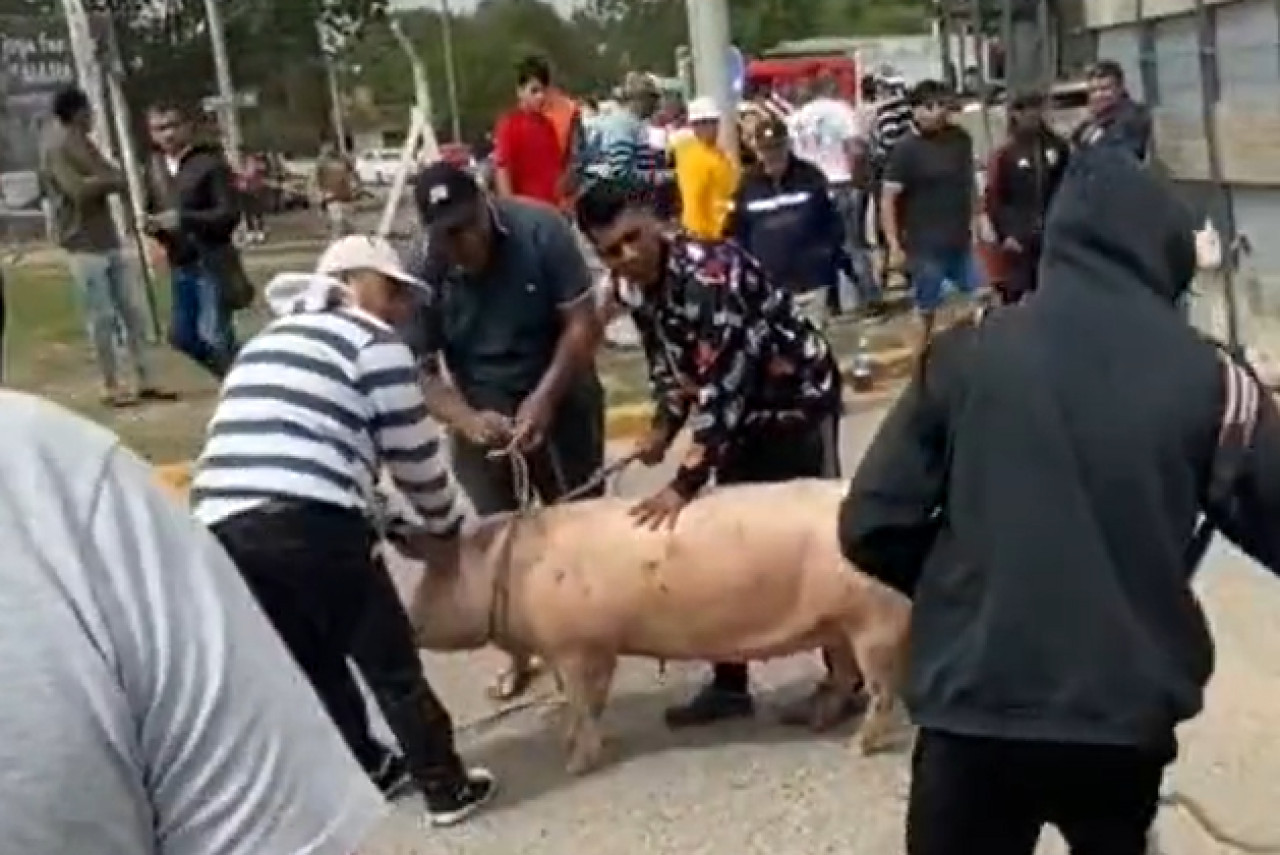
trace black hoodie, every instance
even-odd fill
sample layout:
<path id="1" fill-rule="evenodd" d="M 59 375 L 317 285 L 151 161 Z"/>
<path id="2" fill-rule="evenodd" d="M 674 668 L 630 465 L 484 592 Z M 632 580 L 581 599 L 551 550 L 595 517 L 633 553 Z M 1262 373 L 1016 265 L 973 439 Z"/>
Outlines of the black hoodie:
<path id="1" fill-rule="evenodd" d="M 225 248 L 230 245 L 241 215 L 241 211 L 232 171 L 221 149 L 214 145 L 196 144 L 180 157 L 176 174 L 170 175 L 164 156 L 158 154 L 152 159 L 149 170 L 150 211 L 177 210 L 180 224 L 176 231 L 161 231 L 155 236 L 165 248 L 171 264 L 177 266 L 192 263 L 207 253 Z"/>
<path id="2" fill-rule="evenodd" d="M 1213 665 L 1213 643 L 1191 585 L 1193 530 L 1202 511 L 1242 548 L 1275 572 L 1280 561 L 1280 419 L 1270 398 L 1262 394 L 1253 434 L 1229 456 L 1217 439 L 1230 393 L 1246 375 L 1185 323 L 1174 305 L 1194 274 L 1193 220 L 1170 191 L 1125 153 L 1106 148 L 1081 152 L 1073 161 L 1049 215 L 1040 289 L 1024 305 L 997 310 L 980 324 L 943 332 L 880 430 L 851 484 L 839 521 L 844 552 L 857 566 L 914 597 L 913 638 L 905 697 L 918 725 L 964 736 L 1169 748 L 1176 724 L 1198 712 Z"/>

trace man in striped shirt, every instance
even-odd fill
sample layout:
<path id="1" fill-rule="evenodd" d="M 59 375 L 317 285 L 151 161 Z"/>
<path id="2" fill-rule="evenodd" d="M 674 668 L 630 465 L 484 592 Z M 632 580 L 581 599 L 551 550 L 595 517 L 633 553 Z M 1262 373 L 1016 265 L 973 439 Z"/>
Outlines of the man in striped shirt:
<path id="1" fill-rule="evenodd" d="M 877 245 L 884 249 L 888 244 L 884 231 L 884 216 L 881 207 L 883 177 L 893 151 L 900 142 L 914 131 L 914 110 L 907 96 L 905 80 L 890 72 L 884 71 L 875 77 L 876 101 L 873 109 L 869 145 L 871 173 L 871 202 L 875 207 L 874 220 Z"/>
<path id="2" fill-rule="evenodd" d="M 370 735 L 364 703 L 348 665 L 359 626 L 368 626 L 366 610 L 386 601 L 371 595 L 376 578 L 375 483 L 383 466 L 420 519 L 414 531 L 393 522 L 389 536 L 405 538 L 418 553 L 449 547 L 464 521 L 466 504 L 445 463 L 439 429 L 427 414 L 413 356 L 392 328 L 412 311 L 418 280 L 406 273 L 395 250 L 382 238 L 355 235 L 338 240 L 324 253 L 308 286 L 288 295 L 288 315 L 271 324 L 241 351 L 225 381 L 191 490 L 194 511 L 222 543 L 365 769 L 373 773 L 385 760 L 385 751 Z M 378 697 L 390 726 L 405 751 L 412 776 L 423 792 L 433 824 L 446 825 L 461 821 L 492 794 L 495 782 L 486 770 L 466 769 L 454 750 L 452 728 L 418 668 L 399 698 Z M 413 632 L 402 609 L 383 609 L 381 647 L 398 646 L 415 664 Z M 278 304 L 282 294 L 269 288 L 268 298 Z"/>

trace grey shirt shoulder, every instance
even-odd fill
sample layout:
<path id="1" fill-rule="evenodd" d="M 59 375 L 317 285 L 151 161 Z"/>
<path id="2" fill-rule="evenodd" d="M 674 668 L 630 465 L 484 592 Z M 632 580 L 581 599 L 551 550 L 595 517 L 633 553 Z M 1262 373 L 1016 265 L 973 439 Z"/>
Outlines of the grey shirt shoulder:
<path id="1" fill-rule="evenodd" d="M 259 855 L 268 851 L 350 855 L 380 816 L 382 800 L 365 777 L 228 559 L 211 535 L 154 484 L 151 469 L 105 430 L 32 396 L 0 391 L 0 526 L 7 557 L 0 565 L 0 676 L 7 700 L 0 707 L 0 821 L 7 851 L 73 855 Z"/>

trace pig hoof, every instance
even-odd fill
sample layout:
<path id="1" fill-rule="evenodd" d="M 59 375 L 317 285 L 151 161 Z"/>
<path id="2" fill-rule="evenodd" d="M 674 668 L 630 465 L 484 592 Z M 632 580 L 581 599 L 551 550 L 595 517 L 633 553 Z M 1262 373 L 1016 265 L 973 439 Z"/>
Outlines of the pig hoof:
<path id="1" fill-rule="evenodd" d="M 501 673 L 490 688 L 488 693 L 491 699 L 499 702 L 514 700 L 527 692 L 541 670 L 541 663 L 532 660 L 526 667 L 513 667 Z"/>
<path id="2" fill-rule="evenodd" d="M 587 747 L 578 747 L 572 751 L 566 765 L 566 772 L 573 776 L 581 776 L 596 770 L 603 764 L 604 758 L 603 744 L 598 743 Z"/>

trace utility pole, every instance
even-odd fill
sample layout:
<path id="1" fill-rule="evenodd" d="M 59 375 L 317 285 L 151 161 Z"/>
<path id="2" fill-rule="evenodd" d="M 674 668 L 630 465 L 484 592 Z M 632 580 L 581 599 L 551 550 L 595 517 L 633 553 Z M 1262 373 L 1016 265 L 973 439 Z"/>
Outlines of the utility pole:
<path id="1" fill-rule="evenodd" d="M 695 81 L 695 94 L 713 96 L 721 109 L 720 144 L 736 161 L 738 154 L 737 125 L 737 102 L 729 75 L 729 53 L 731 48 L 728 5 L 727 0 L 685 0 Z"/>
<path id="2" fill-rule="evenodd" d="M 242 148 L 242 137 L 239 124 L 238 109 L 231 73 L 224 28 L 219 5 L 220 0 L 204 0 L 206 19 L 211 41 L 218 91 L 218 110 L 219 124 L 225 137 L 227 155 L 233 166 L 239 167 Z"/>
<path id="3" fill-rule="evenodd" d="M 460 112 L 456 76 L 456 70 L 453 47 L 450 0 L 441 0 L 441 28 L 447 92 L 450 107 L 452 140 L 455 144 L 461 142 Z"/>
<path id="4" fill-rule="evenodd" d="M 330 116 L 338 150 L 344 157 L 349 154 L 347 139 L 347 133 L 340 82 L 335 54 L 336 48 L 331 47 L 326 28 L 323 20 L 317 20 L 316 25 L 317 37 L 325 67 L 330 103 Z"/>

